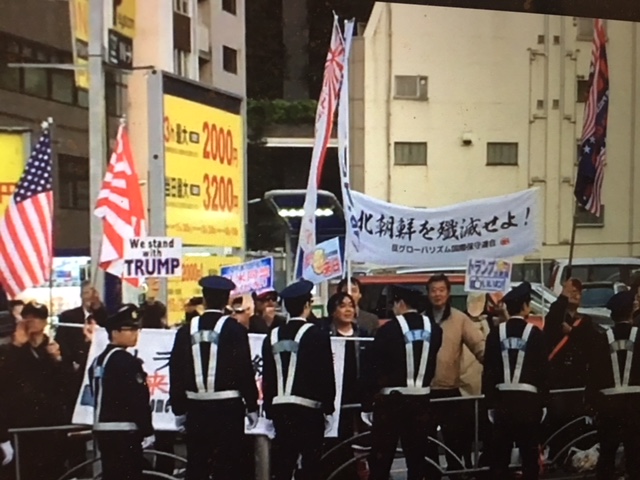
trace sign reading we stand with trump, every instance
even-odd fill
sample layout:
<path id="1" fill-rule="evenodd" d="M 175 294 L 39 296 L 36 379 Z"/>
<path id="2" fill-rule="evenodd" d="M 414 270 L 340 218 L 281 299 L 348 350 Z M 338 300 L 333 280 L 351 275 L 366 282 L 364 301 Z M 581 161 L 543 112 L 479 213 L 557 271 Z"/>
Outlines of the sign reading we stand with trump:
<path id="1" fill-rule="evenodd" d="M 181 238 L 157 237 L 136 237 L 125 240 L 123 278 L 165 278 L 182 276 L 182 242 Z"/>

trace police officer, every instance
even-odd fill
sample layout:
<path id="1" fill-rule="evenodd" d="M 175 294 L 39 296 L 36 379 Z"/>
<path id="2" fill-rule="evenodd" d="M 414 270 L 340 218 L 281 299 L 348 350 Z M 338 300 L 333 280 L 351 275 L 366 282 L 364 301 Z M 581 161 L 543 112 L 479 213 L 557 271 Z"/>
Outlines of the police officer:
<path id="1" fill-rule="evenodd" d="M 304 280 L 290 285 L 279 294 L 290 317 L 284 325 L 273 329 L 263 343 L 263 381 L 264 409 L 267 417 L 273 420 L 275 431 L 273 462 L 275 480 L 291 480 L 298 458 L 302 457 L 300 477 L 306 480 L 321 478 L 320 462 L 325 431 L 329 431 L 332 427 L 336 391 L 332 351 L 329 335 L 307 321 L 311 313 L 313 283 Z"/>
<path id="2" fill-rule="evenodd" d="M 109 345 L 96 357 L 89 371 L 89 377 L 94 399 L 94 419 L 93 432 L 98 444 L 102 465 L 103 480 L 141 480 L 143 467 L 143 450 L 151 446 L 154 441 L 149 391 L 146 381 L 146 375 L 139 360 L 129 353 L 126 349 L 137 345 L 140 326 L 140 321 L 137 307 L 131 303 L 123 306 L 113 315 L 108 318 L 104 326 L 109 336 Z"/>
<path id="3" fill-rule="evenodd" d="M 493 438 L 490 470 L 491 478 L 499 479 L 507 478 L 513 441 L 519 446 L 524 480 L 538 479 L 539 473 L 538 459 L 539 455 L 540 426 L 545 417 L 549 393 L 549 379 L 548 350 L 542 331 L 526 321 L 530 313 L 531 286 L 528 282 L 524 282 L 504 296 L 503 300 L 510 318 L 491 331 L 487 339 L 483 375 L 483 392 L 486 398 L 489 419 L 493 424 Z"/>
<path id="4" fill-rule="evenodd" d="M 220 276 L 209 276 L 200 279 L 205 306 L 204 312 L 179 329 L 176 335 L 170 361 L 170 399 L 178 430 L 186 430 L 187 460 L 186 480 L 208 480 L 212 474 L 216 480 L 228 480 L 237 478 L 240 467 L 244 430 L 244 416 L 248 417 L 250 430 L 257 425 L 258 393 L 251 357 L 247 330 L 224 312 L 229 300 L 230 292 L 237 287 L 232 281 Z"/>
<path id="5" fill-rule="evenodd" d="M 585 397 L 585 402 L 591 414 L 595 414 L 600 448 L 597 469 L 597 479 L 604 480 L 619 478 L 615 473 L 615 459 L 618 446 L 622 442 L 624 446 L 628 478 L 636 479 L 640 477 L 640 412 L 638 406 L 640 402 L 640 347 L 639 328 L 633 325 L 632 317 L 635 292 L 627 291 L 615 294 L 606 305 L 611 311 L 611 317 L 615 323 L 613 327 L 598 335 L 595 341 L 589 365 Z"/>
<path id="6" fill-rule="evenodd" d="M 423 301 L 423 292 L 416 288 L 408 286 L 393 286 L 391 290 L 394 316 L 391 321 L 379 328 L 369 352 L 370 366 L 367 393 L 364 400 L 362 418 L 364 422 L 372 426 L 372 449 L 370 458 L 371 480 L 388 480 L 399 438 L 405 455 L 409 480 L 422 480 L 427 474 L 426 458 L 430 417 L 430 385 L 435 374 L 437 354 L 442 343 L 442 329 L 427 316 L 417 313 Z"/>

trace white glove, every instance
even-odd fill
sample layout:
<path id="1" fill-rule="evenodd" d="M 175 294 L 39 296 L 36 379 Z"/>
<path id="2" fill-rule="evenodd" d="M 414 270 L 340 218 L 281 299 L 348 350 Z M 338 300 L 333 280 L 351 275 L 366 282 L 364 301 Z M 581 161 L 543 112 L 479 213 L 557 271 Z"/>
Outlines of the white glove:
<path id="1" fill-rule="evenodd" d="M 329 434 L 331 430 L 333 425 L 334 419 L 333 415 L 325 415 L 324 418 L 325 429 L 324 434 L 327 435 Z"/>
<path id="2" fill-rule="evenodd" d="M 362 421 L 367 425 L 371 427 L 373 423 L 373 413 L 371 412 L 361 412 L 360 416 Z"/>
<path id="3" fill-rule="evenodd" d="M 1 451 L 3 455 L 2 466 L 6 466 L 7 465 L 13 460 L 14 456 L 14 451 L 10 442 L 6 440 L 6 442 L 0 444 L 0 451 Z"/>
<path id="4" fill-rule="evenodd" d="M 594 424 L 594 420 L 593 417 L 588 416 L 586 417 L 585 418 L 585 423 L 588 425 L 592 425 Z"/>
<path id="5" fill-rule="evenodd" d="M 548 410 L 545 406 L 542 411 L 542 415 L 541 422 L 542 424 L 546 418 L 548 413 Z"/>
<path id="6" fill-rule="evenodd" d="M 493 409 L 491 409 L 487 411 L 488 418 L 491 424 L 494 424 L 495 420 L 495 410 Z"/>
<path id="7" fill-rule="evenodd" d="M 186 421 L 186 415 L 180 415 L 175 417 L 175 424 L 177 429 L 179 433 L 184 433 L 186 429 L 185 427 Z"/>
<path id="8" fill-rule="evenodd" d="M 249 412 L 245 415 L 248 421 L 247 430 L 251 431 L 252 430 L 256 428 L 258 424 L 258 413 L 256 412 Z"/>
<path id="9" fill-rule="evenodd" d="M 154 445 L 155 441 L 155 435 L 150 435 L 152 436 L 145 437 L 142 441 L 142 449 L 145 450 L 149 448 Z"/>

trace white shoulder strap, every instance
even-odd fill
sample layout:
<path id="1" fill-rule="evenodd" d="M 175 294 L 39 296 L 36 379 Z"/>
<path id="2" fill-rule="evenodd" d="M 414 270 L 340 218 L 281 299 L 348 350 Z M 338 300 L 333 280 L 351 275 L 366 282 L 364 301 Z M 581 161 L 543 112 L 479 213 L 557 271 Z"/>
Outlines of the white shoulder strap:
<path id="1" fill-rule="evenodd" d="M 99 422 L 103 398 L 103 382 L 105 369 L 110 358 L 117 351 L 124 349 L 119 347 L 110 350 L 104 358 L 102 363 L 100 364 L 96 360 L 93 367 L 94 379 L 94 424 Z"/>
<path id="2" fill-rule="evenodd" d="M 634 353 L 635 343 L 637 338 L 638 328 L 636 327 L 632 327 L 629 338 L 629 340 L 616 340 L 612 329 L 608 329 L 606 333 L 610 349 L 614 381 L 614 386 L 617 388 L 629 386 L 630 376 Z M 620 377 L 620 367 L 618 353 L 621 351 L 626 351 L 627 353 L 624 364 L 624 368 L 622 381 Z"/>
<path id="3" fill-rule="evenodd" d="M 533 327 L 532 323 L 528 323 L 524 329 L 522 339 L 523 343 L 519 351 L 518 351 L 513 379 L 513 383 L 517 384 L 520 383 L 520 379 L 523 367 L 526 350 L 526 346 Z"/>
<path id="4" fill-rule="evenodd" d="M 225 324 L 229 317 L 225 315 L 218 319 L 213 330 L 200 330 L 200 317 L 196 317 L 191 320 L 190 330 L 191 334 L 192 352 L 194 365 L 195 379 L 198 392 L 215 392 L 215 379 L 217 367 L 217 357 L 219 338 L 221 332 Z M 206 343 L 210 344 L 208 369 L 206 379 L 206 386 L 203 371 L 203 366 L 200 343 Z"/>
<path id="5" fill-rule="evenodd" d="M 431 322 L 428 317 L 423 315 L 423 329 L 422 336 L 423 346 L 422 350 L 418 375 L 415 382 L 417 387 L 423 387 L 424 380 L 426 373 L 426 369 L 428 361 L 430 348 L 431 332 Z"/>
<path id="6" fill-rule="evenodd" d="M 402 332 L 405 345 L 405 351 L 406 369 L 407 375 L 406 379 L 407 383 L 407 387 L 413 387 L 415 382 L 414 368 L 414 357 L 413 348 L 408 338 L 409 331 L 409 327 L 407 322 L 403 315 L 396 316 Z"/>
<path id="7" fill-rule="evenodd" d="M 418 330 L 410 330 L 407 322 L 403 315 L 396 316 L 402 332 L 404 341 L 407 376 L 407 387 L 411 388 L 416 387 L 421 388 L 423 386 L 428 360 L 431 335 L 431 322 L 427 316 L 422 316 L 423 324 L 423 328 Z M 419 364 L 418 375 L 415 374 L 413 342 L 422 341 L 423 347 Z"/>
<path id="8" fill-rule="evenodd" d="M 276 368 L 278 396 L 290 396 L 294 382 L 297 368 L 297 355 L 300 343 L 304 335 L 313 325 L 308 323 L 301 326 L 293 340 L 279 340 L 279 326 L 272 331 L 270 337 Z M 285 377 L 282 357 L 282 353 L 290 353 L 290 357 L 288 369 Z"/>
<path id="9" fill-rule="evenodd" d="M 295 337 L 294 341 L 297 347 L 296 350 L 291 353 L 285 388 L 285 395 L 292 395 L 292 389 L 296 374 L 297 368 L 297 359 L 298 349 L 303 336 L 312 326 L 311 324 L 305 323 L 298 331 Z"/>
<path id="10" fill-rule="evenodd" d="M 518 384 L 520 381 L 526 350 L 526 346 L 533 327 L 532 323 L 527 323 L 524 330 L 521 338 L 513 337 L 507 337 L 507 328 L 506 323 L 499 324 L 499 333 L 503 366 L 504 384 Z M 518 350 L 513 375 L 511 371 L 509 359 L 509 350 Z"/>

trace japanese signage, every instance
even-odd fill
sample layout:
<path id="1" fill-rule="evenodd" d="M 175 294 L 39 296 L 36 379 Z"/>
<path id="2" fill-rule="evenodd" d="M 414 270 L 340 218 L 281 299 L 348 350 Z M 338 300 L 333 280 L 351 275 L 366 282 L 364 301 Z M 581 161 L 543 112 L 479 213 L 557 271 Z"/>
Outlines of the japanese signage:
<path id="1" fill-rule="evenodd" d="M 412 208 L 387 203 L 351 190 L 348 193 L 350 206 L 347 210 L 347 246 L 350 260 L 384 266 L 398 266 L 445 267 L 466 265 L 468 257 L 475 256 L 485 258 L 501 258 L 528 254 L 538 250 L 541 246 L 537 234 L 537 188 L 503 196 L 471 201 L 447 207 L 427 209 Z"/>
<path id="2" fill-rule="evenodd" d="M 235 283 L 237 288 L 232 293 L 233 297 L 253 292 L 260 293 L 264 291 L 273 290 L 274 286 L 274 260 L 272 256 L 263 258 L 238 265 L 222 267 L 221 271 L 221 275 L 231 280 Z"/>
<path id="3" fill-rule="evenodd" d="M 150 277 L 160 278 L 177 277 L 182 277 L 182 242 L 181 238 L 157 237 L 138 237 L 125 240 L 123 278 L 138 278 L 142 279 Z"/>
<path id="4" fill-rule="evenodd" d="M 242 117 L 213 107 L 170 95 L 164 94 L 165 183 L 167 235 L 181 237 L 186 245 L 230 247 L 242 247 L 244 243 L 244 211 L 243 170 L 244 146 Z"/>
<path id="5" fill-rule="evenodd" d="M 334 278 L 343 276 L 343 264 L 341 256 L 339 238 L 332 239 L 318 244 L 316 248 L 305 254 L 304 257 L 302 277 L 307 280 L 316 284 Z"/>
<path id="6" fill-rule="evenodd" d="M 0 153 L 2 160 L 2 168 L 0 168 L 0 220 L 4 215 L 5 211 L 14 193 L 16 185 L 22 174 L 28 153 L 25 149 L 26 142 L 25 133 L 21 132 L 0 132 Z"/>
<path id="7" fill-rule="evenodd" d="M 219 275 L 223 266 L 237 264 L 241 262 L 241 258 L 235 257 L 203 256 L 183 256 L 182 261 L 182 278 L 168 278 L 167 290 L 168 296 L 167 308 L 168 310 L 168 323 L 171 325 L 182 322 L 185 316 L 184 306 L 188 302 L 190 298 L 202 295 L 202 289 L 198 283 L 201 278 L 208 275 Z"/>
<path id="8" fill-rule="evenodd" d="M 510 288 L 512 268 L 512 263 L 506 260 L 497 259 L 475 258 L 468 259 L 465 281 L 465 291 L 470 292 L 492 293 L 495 292 L 508 292 Z"/>
<path id="9" fill-rule="evenodd" d="M 108 49 L 108 62 L 122 68 L 131 68 L 133 65 L 133 40 L 135 36 L 136 18 L 136 0 L 112 0 L 113 4 L 112 21 L 113 19 L 113 28 L 108 28 Z"/>
<path id="10" fill-rule="evenodd" d="M 76 87 L 81 89 L 88 90 L 89 86 L 88 57 L 89 31 L 89 0 L 69 0 L 70 17 L 70 21 L 72 32 L 72 47 L 74 63 L 78 68 L 75 69 L 75 77 Z"/>
<path id="11" fill-rule="evenodd" d="M 175 337 L 176 330 L 162 330 L 146 329 L 141 331 L 137 347 L 128 350 L 142 361 L 142 365 L 147 375 L 147 383 L 150 393 L 153 424 L 155 431 L 176 431 L 175 419 L 172 413 L 169 398 L 169 360 Z M 96 356 L 104 350 L 108 343 L 106 331 L 98 328 L 90 348 L 83 384 L 77 399 L 72 423 L 82 425 L 92 425 L 94 420 L 93 411 L 94 398 L 89 383 L 88 372 Z M 332 344 L 337 395 L 335 401 L 336 410 L 333 427 L 326 437 L 337 437 L 338 430 L 345 355 L 345 340 L 338 338 L 332 338 Z M 250 347 L 256 380 L 260 396 L 258 402 L 262 403 L 262 373 L 263 369 L 262 350 L 265 335 L 250 334 Z M 273 438 L 274 431 L 271 423 L 264 415 L 261 407 L 258 427 L 246 433 L 257 435 L 267 435 Z"/>

